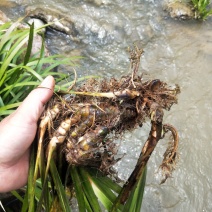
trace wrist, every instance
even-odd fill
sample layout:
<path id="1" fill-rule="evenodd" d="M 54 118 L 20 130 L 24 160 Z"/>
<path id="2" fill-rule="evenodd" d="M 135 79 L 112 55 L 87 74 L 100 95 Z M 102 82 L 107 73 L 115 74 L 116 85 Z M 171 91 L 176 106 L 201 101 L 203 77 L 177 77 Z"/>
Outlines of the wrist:
<path id="1" fill-rule="evenodd" d="M 5 165 L 0 164 L 0 193 L 3 193 L 18 189 L 19 188 L 23 187 L 27 183 L 28 169 L 29 165 L 27 160 L 22 160 L 24 161 L 19 161 L 19 162 L 10 167 L 6 167 Z"/>

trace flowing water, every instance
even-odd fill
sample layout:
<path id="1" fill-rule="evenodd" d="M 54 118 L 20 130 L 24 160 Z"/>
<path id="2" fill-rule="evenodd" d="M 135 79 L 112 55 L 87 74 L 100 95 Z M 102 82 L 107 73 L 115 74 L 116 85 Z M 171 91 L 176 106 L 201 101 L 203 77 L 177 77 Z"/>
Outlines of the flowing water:
<path id="1" fill-rule="evenodd" d="M 111 77 L 129 73 L 129 63 L 127 47 L 132 46 L 134 42 L 143 48 L 145 52 L 142 57 L 140 70 L 146 78 L 156 79 L 158 78 L 172 84 L 179 84 L 181 88 L 178 105 L 174 105 L 171 110 L 165 113 L 165 122 L 173 125 L 179 130 L 180 142 L 179 148 L 180 159 L 177 167 L 173 174 L 173 178 L 168 179 L 165 184 L 160 185 L 160 177 L 157 173 L 167 142 L 160 141 L 150 160 L 148 165 L 147 184 L 145 190 L 142 211 L 150 212 L 165 211 L 175 211 L 179 212 L 192 211 L 212 211 L 212 137 L 212 87 L 211 83 L 212 77 L 212 31 L 211 18 L 204 22 L 196 21 L 183 21 L 171 20 L 163 10 L 161 1 L 147 0 L 128 1 L 116 0 L 90 0 L 85 1 L 79 0 L 20 0 L 12 1 L 8 4 L 4 3 L 10 1 L 1 0 L 0 8 L 11 18 L 15 19 L 24 14 L 25 7 L 30 6 L 36 7 L 42 5 L 43 9 L 54 8 L 72 19 L 78 32 L 77 41 L 68 36 L 58 35 L 54 32 L 48 33 L 47 42 L 53 53 L 78 54 L 87 57 L 82 61 L 82 65 L 79 69 L 79 75 L 97 74 L 101 76 Z M 147 123 L 141 128 L 132 133 L 126 133 L 123 137 L 120 145 L 120 154 L 126 151 L 127 155 L 117 166 L 121 177 L 126 180 L 136 161 L 142 146 L 148 135 L 151 124 Z"/>

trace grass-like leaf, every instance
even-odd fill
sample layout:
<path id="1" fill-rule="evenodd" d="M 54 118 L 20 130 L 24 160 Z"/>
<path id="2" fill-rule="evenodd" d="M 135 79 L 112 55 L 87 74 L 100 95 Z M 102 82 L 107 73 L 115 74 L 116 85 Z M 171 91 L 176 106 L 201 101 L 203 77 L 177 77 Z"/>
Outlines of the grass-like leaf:
<path id="1" fill-rule="evenodd" d="M 103 174 L 98 171 L 94 169 L 87 169 L 88 174 L 89 173 L 91 184 L 95 193 L 99 200 L 109 212 L 116 198 L 116 194 L 114 193 L 119 193 L 121 190 L 121 186 L 117 183 L 108 177 L 103 175 Z"/>
<path id="2" fill-rule="evenodd" d="M 24 199 L 22 197 L 18 192 L 14 190 L 15 191 L 11 191 L 11 192 L 17 199 L 23 203 Z"/>
<path id="3" fill-rule="evenodd" d="M 28 43 L 25 56 L 24 59 L 24 65 L 26 65 L 30 59 L 32 48 L 33 43 L 34 29 L 34 21 L 30 27 L 29 36 Z"/>
<path id="4" fill-rule="evenodd" d="M 64 187 L 62 184 L 60 177 L 60 174 L 59 176 L 57 168 L 53 160 L 51 160 L 50 165 L 51 175 L 53 179 L 54 184 L 56 188 L 56 192 L 57 192 L 60 204 L 60 208 L 61 207 L 63 211 L 70 212 L 71 210 L 66 194 Z"/>
<path id="5" fill-rule="evenodd" d="M 35 154 L 36 144 L 33 142 L 31 150 L 30 159 L 30 164 L 28 178 L 28 183 L 27 190 L 25 194 L 24 201 L 22 207 L 22 212 L 31 211 L 35 211 L 35 200 L 34 202 L 35 194 L 35 185 L 34 178 L 35 160 Z"/>
<path id="6" fill-rule="evenodd" d="M 147 168 L 145 168 L 143 173 L 140 179 L 139 180 L 137 185 L 133 190 L 129 197 L 129 198 L 126 203 L 122 211 L 125 212 L 131 211 L 134 212 L 140 212 L 141 210 L 142 203 L 144 190 L 146 179 Z"/>
<path id="7" fill-rule="evenodd" d="M 209 8 L 210 2 L 210 0 L 193 0 L 191 1 L 194 6 L 195 12 L 195 17 L 196 19 L 200 19 L 204 20 L 208 18 L 208 17 L 212 15 L 212 9 Z"/>
<path id="8" fill-rule="evenodd" d="M 76 57 L 68 58 L 61 55 L 57 55 L 46 57 L 45 54 L 44 42 L 41 43 L 41 51 L 32 54 L 32 49 L 33 41 L 35 33 L 39 32 L 42 28 L 34 30 L 34 23 L 28 28 L 20 28 L 19 26 L 20 20 L 14 23 L 7 23 L 1 26 L 0 27 L 0 103 L 1 107 L 0 116 L 0 121 L 7 115 L 14 111 L 21 102 L 25 99 L 29 92 L 35 88 L 46 76 L 51 75 L 55 77 L 56 83 L 60 82 L 65 79 L 70 80 L 70 74 L 60 73 L 55 72 L 55 68 L 61 65 L 71 66 L 75 65 L 75 61 L 79 58 Z"/>
<path id="9" fill-rule="evenodd" d="M 81 179 L 81 183 L 83 188 L 83 191 L 85 194 L 87 202 L 86 207 L 91 207 L 93 211 L 98 212 L 102 211 L 101 210 L 98 200 L 97 196 L 96 196 L 91 183 L 92 183 L 91 177 L 89 175 L 85 170 L 83 167 L 79 167 L 79 171 Z"/>
<path id="10" fill-rule="evenodd" d="M 74 189 L 75 189 L 75 192 L 78 203 L 79 212 L 84 212 L 86 211 L 85 204 L 85 199 L 83 191 L 82 193 L 83 189 L 81 180 L 77 171 L 77 168 L 73 166 L 72 168 L 71 166 L 70 173 L 71 177 L 72 177 Z"/>

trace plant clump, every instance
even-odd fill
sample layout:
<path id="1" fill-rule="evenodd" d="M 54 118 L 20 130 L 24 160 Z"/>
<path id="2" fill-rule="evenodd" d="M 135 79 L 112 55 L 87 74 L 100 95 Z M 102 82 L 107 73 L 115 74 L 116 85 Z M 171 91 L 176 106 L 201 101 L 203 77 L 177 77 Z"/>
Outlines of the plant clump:
<path id="1" fill-rule="evenodd" d="M 192 3 L 194 7 L 195 13 L 195 18 L 197 19 L 201 19 L 205 20 L 207 18 L 212 15 L 212 9 L 209 8 L 210 4 L 210 0 L 191 0 Z"/>
<path id="2" fill-rule="evenodd" d="M 171 18 L 183 20 L 193 19 L 202 20 L 206 20 L 212 14 L 212 10 L 210 7 L 210 0 L 198 0 L 182 1 L 176 0 L 178 1 L 164 1 L 164 5 L 163 6 L 164 10 L 168 12 Z"/>
<path id="3" fill-rule="evenodd" d="M 144 81 L 142 75 L 138 75 L 140 60 L 143 51 L 137 47 L 130 51 L 130 58 L 132 74 L 124 76 L 119 79 L 111 78 L 110 80 L 104 79 L 103 80 L 91 79 L 86 81 L 80 85 L 73 85 L 72 90 L 64 94 L 55 94 L 47 106 L 41 119 L 38 136 L 39 137 L 38 156 L 43 146 L 47 146 L 45 142 L 49 143 L 46 149 L 47 161 L 47 170 L 50 165 L 50 161 L 54 151 L 60 148 L 60 153 L 64 154 L 64 156 L 69 165 L 74 166 L 85 166 L 94 167 L 100 170 L 107 175 L 113 172 L 112 167 L 117 160 L 115 156 L 117 152 L 117 147 L 113 142 L 114 138 L 119 136 L 126 131 L 131 131 L 140 126 L 149 118 L 152 126 L 148 137 L 134 170 L 117 199 L 117 202 L 125 203 L 131 190 L 136 184 L 143 171 L 152 152 L 160 139 L 169 131 L 173 134 L 173 141 L 171 146 L 165 155 L 162 167 L 166 167 L 165 179 L 170 176 L 173 169 L 173 165 L 176 158 L 178 145 L 178 137 L 176 129 L 172 126 L 168 124 L 163 124 L 163 110 L 170 110 L 171 106 L 177 103 L 177 95 L 180 91 L 178 85 L 170 86 L 158 79 Z"/>

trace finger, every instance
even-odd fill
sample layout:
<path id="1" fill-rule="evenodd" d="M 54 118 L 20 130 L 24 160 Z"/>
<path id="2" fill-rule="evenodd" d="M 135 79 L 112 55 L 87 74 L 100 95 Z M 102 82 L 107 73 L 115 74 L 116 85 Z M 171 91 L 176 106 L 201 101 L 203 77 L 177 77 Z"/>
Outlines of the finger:
<path id="1" fill-rule="evenodd" d="M 33 90 L 27 97 L 23 102 L 19 108 L 12 114 L 3 120 L 0 124 L 0 148 L 5 150 L 0 155 L 0 159 L 6 163 L 12 162 L 16 162 L 16 159 L 21 158 L 22 154 L 26 152 L 34 138 L 36 133 L 37 127 L 37 122 L 44 108 L 44 104 L 52 97 L 55 82 L 53 77 L 49 76 L 44 80 L 38 88 Z M 5 141 L 9 141 L 9 145 Z"/>
<path id="2" fill-rule="evenodd" d="M 38 120 L 41 115 L 42 111 L 43 113 L 44 106 L 50 99 L 53 94 L 55 82 L 53 77 L 51 76 L 49 76 L 44 79 L 44 81 L 38 87 L 31 92 L 16 111 L 13 117 L 19 120 L 23 123 L 23 121 L 27 124 L 33 124 L 37 123 Z"/>

